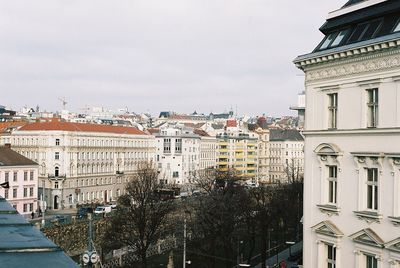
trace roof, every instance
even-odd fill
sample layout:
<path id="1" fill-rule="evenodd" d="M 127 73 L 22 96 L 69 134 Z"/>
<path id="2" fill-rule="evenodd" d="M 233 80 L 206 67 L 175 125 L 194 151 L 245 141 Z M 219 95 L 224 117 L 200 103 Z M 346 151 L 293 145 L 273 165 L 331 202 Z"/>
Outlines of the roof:
<path id="1" fill-rule="evenodd" d="M 28 123 L 29 122 L 23 121 L 8 121 L 6 122 L 0 122 L 0 133 L 9 132 L 12 130 L 22 126 Z"/>
<path id="2" fill-rule="evenodd" d="M 2 267 L 43 267 L 72 268 L 78 268 L 79 266 L 57 246 L 43 235 L 38 229 L 33 226 L 16 211 L 4 198 L 0 197 L 0 262 Z"/>
<path id="3" fill-rule="evenodd" d="M 205 137 L 209 137 L 210 136 L 206 131 L 199 129 L 194 129 L 194 130 L 193 132 L 198 135 L 201 136 Z"/>
<path id="4" fill-rule="evenodd" d="M 342 7 L 345 7 L 356 4 L 367 0 L 350 0 Z"/>
<path id="5" fill-rule="evenodd" d="M 283 130 L 277 129 L 270 129 L 270 141 L 303 141 L 304 139 L 303 137 L 298 130 L 292 129 Z"/>
<path id="6" fill-rule="evenodd" d="M 342 13 L 332 17 L 328 17 L 327 21 L 320 27 L 320 31 L 326 36 L 323 39 L 310 54 L 305 55 L 298 57 L 301 58 L 320 55 L 323 52 L 333 52 L 337 53 L 349 48 L 365 45 L 365 42 L 372 43 L 380 41 L 383 38 L 400 32 L 399 24 L 400 8 L 400 1 L 394 0 L 384 0 L 379 1 L 373 0 L 349 0 L 341 9 Z M 353 6 L 360 6 L 357 9 L 352 7 Z"/>
<path id="7" fill-rule="evenodd" d="M 0 167 L 5 166 L 23 166 L 38 165 L 37 163 L 27 158 L 20 154 L 5 146 L 1 146 L 0 149 Z"/>
<path id="8" fill-rule="evenodd" d="M 226 127 L 237 127 L 237 123 L 236 120 L 227 120 L 226 123 Z"/>
<path id="9" fill-rule="evenodd" d="M 78 123 L 70 122 L 63 122 L 54 120 L 47 122 L 39 122 L 27 124 L 21 127 L 19 130 L 24 131 L 59 131 L 82 132 L 90 132 L 111 133 L 120 134 L 143 135 L 147 135 L 146 133 L 138 129 L 133 127 L 121 126 L 117 126 L 97 124 Z"/>

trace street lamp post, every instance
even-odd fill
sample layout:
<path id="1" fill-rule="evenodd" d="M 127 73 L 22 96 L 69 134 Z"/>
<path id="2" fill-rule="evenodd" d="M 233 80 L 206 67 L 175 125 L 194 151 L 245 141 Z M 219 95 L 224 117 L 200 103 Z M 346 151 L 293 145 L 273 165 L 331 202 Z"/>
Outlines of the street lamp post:
<path id="1" fill-rule="evenodd" d="M 183 249 L 183 268 L 186 268 L 186 216 L 184 219 L 184 232 L 183 236 L 184 234 Z"/>
<path id="2" fill-rule="evenodd" d="M 294 246 L 295 242 L 291 241 L 287 241 L 285 242 L 288 246 L 289 244 L 289 256 L 291 259 L 292 255 L 291 248 L 293 244 Z"/>

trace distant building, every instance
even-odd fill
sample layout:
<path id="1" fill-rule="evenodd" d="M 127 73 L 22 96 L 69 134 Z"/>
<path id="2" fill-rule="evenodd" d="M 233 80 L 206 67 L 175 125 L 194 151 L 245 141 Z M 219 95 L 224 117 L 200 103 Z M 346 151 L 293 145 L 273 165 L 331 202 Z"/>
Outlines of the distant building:
<path id="1" fill-rule="evenodd" d="M 0 183 L 8 182 L 10 187 L 11 188 L 7 189 L 0 187 L 0 196 L 2 196 L 11 203 L 11 204 L 19 213 L 25 217 L 30 217 L 32 212 L 37 213 L 38 197 L 38 175 L 39 167 L 37 163 L 19 154 L 11 149 L 10 144 L 6 144 L 5 146 L 0 146 Z"/>
<path id="2" fill-rule="evenodd" d="M 194 133 L 200 136 L 200 143 L 199 160 L 200 158 L 199 164 L 199 168 L 200 170 L 209 169 L 211 168 L 215 169 L 217 164 L 217 140 L 215 136 L 211 136 L 204 131 L 199 129 L 194 129 Z"/>
<path id="3" fill-rule="evenodd" d="M 291 129 L 287 130 L 272 129 L 270 132 L 269 144 L 270 152 L 270 176 L 271 182 L 286 182 L 291 179 L 295 179 L 303 177 L 304 167 L 304 139 L 298 130 Z"/>
<path id="4" fill-rule="evenodd" d="M 327 20 L 320 29 L 325 36 L 312 52 L 294 59 L 296 66 L 305 72 L 305 81 L 307 102 L 305 128 L 305 169 L 303 234 L 304 239 L 303 264 L 306 267 L 400 268 L 400 82 L 400 1 L 391 0 L 350 0 L 341 8 L 330 13 Z"/>
<path id="5" fill-rule="evenodd" d="M 15 150 L 26 157 L 39 163 L 39 190 L 43 195 L 49 209 L 60 209 L 70 207 L 74 207 L 78 204 L 96 202 L 108 202 L 115 199 L 123 193 L 125 184 L 130 175 L 134 174 L 138 164 L 144 161 L 154 161 L 155 146 L 153 137 L 135 128 L 129 127 L 64 122 L 55 119 L 45 122 L 40 122 L 27 124 L 5 135 L 0 136 L 0 144 L 10 143 Z"/>
<path id="6" fill-rule="evenodd" d="M 219 170 L 223 171 L 227 171 L 230 169 L 235 169 L 246 182 L 257 184 L 258 180 L 257 172 L 258 168 L 258 152 L 257 148 L 258 138 L 258 134 L 240 128 L 239 123 L 235 120 L 231 119 L 227 120 L 225 129 L 219 132 L 216 137 L 218 142 L 218 158 L 217 165 Z"/>
<path id="7" fill-rule="evenodd" d="M 159 172 L 160 172 L 160 181 L 167 184 L 176 184 L 180 185 L 187 184 L 200 168 L 200 156 L 201 140 L 199 135 L 193 133 L 193 129 L 174 125 L 171 126 L 167 125 L 159 129 L 159 133 L 155 134 L 156 144 L 156 160 Z"/>
<path id="8" fill-rule="evenodd" d="M 302 129 L 304 128 L 305 116 L 306 103 L 305 98 L 305 91 L 302 91 L 302 92 L 298 94 L 298 100 L 297 105 L 293 106 L 290 107 L 291 110 L 293 110 L 297 111 L 298 115 L 298 126 L 301 130 Z"/>

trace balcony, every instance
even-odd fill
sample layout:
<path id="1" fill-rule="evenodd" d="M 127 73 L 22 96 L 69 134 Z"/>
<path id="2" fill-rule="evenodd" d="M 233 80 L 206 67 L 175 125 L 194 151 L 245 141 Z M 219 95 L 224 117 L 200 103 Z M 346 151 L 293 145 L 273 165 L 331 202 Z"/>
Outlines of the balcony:
<path id="1" fill-rule="evenodd" d="M 65 179 L 66 177 L 66 175 L 65 174 L 61 175 L 57 175 L 57 176 L 53 174 L 48 174 L 48 178 L 51 179 Z"/>

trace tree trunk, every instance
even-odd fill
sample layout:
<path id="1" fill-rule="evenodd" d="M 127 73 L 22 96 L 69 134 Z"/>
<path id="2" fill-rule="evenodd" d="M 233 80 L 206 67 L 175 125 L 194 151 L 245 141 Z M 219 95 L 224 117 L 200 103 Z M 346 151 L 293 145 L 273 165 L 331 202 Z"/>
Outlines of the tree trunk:
<path id="1" fill-rule="evenodd" d="M 266 264 L 267 256 L 266 251 L 267 253 L 267 240 L 265 234 L 262 234 L 260 238 L 261 238 L 261 268 L 266 268 Z"/>
<path id="2" fill-rule="evenodd" d="M 143 268 L 147 268 L 147 261 L 146 250 L 145 250 L 141 252 L 141 267 Z"/>

